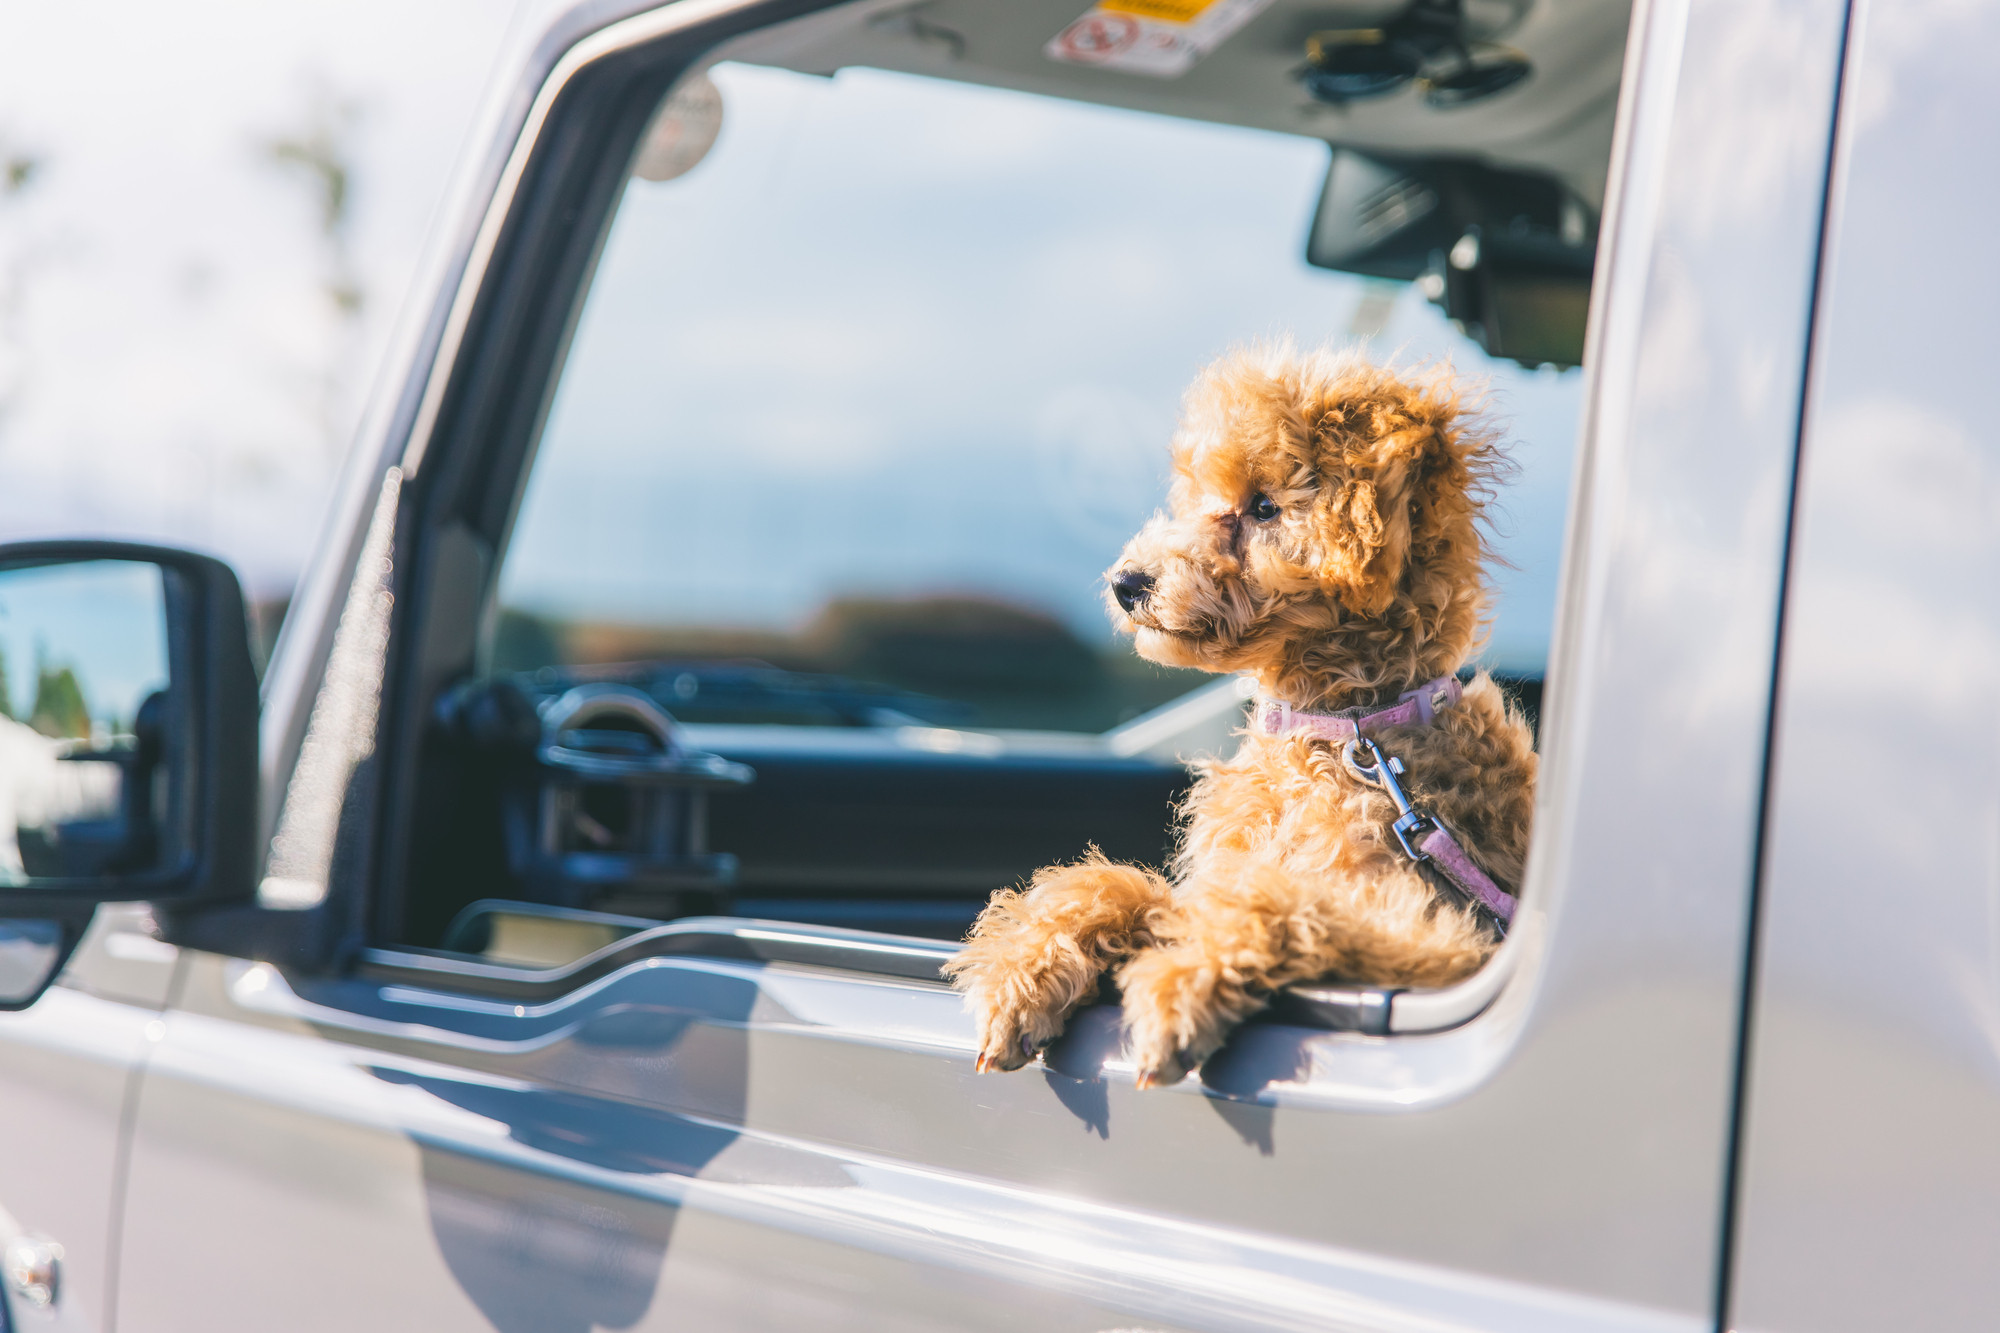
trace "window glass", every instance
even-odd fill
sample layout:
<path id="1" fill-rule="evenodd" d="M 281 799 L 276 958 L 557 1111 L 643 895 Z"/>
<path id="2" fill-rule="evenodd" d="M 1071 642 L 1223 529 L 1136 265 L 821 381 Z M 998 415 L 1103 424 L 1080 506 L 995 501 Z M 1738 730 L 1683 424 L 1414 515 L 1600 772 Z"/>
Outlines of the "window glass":
<path id="1" fill-rule="evenodd" d="M 1106 731 L 1207 681 L 1143 663 L 1109 631 L 1100 575 L 1163 497 L 1178 395 L 1200 365 L 1237 343 L 1287 336 L 1304 345 L 1365 343 L 1373 355 L 1407 365 L 1443 359 L 1486 385 L 1519 467 L 1494 508 L 1499 598 L 1487 661 L 1498 673 L 1538 679 L 1545 663 L 1580 394 L 1580 372 L 1490 359 L 1412 286 L 1308 266 L 1305 239 L 1331 158 L 1327 142 L 860 67 L 821 76 L 728 62 L 709 71 L 722 107 L 719 137 L 697 165 L 671 180 L 631 179 L 609 233 L 548 418 L 502 570 L 487 665 L 515 670 L 627 661 L 666 663 L 662 701 L 684 721 Z"/>

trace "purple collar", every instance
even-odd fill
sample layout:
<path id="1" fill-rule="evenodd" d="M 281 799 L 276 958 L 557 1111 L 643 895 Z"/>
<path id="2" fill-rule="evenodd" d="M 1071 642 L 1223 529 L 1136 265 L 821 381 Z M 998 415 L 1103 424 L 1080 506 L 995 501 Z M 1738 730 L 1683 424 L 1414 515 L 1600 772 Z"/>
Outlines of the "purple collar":
<path id="1" fill-rule="evenodd" d="M 1369 713 L 1355 707 L 1332 714 L 1298 710 L 1285 703 L 1260 698 L 1253 716 L 1253 730 L 1268 735 L 1279 736 L 1300 734 L 1323 740 L 1338 742 L 1355 739 L 1358 735 L 1388 727 L 1431 724 L 1437 711 L 1461 700 L 1462 688 L 1456 677 L 1447 674 L 1402 694 L 1395 704 Z"/>

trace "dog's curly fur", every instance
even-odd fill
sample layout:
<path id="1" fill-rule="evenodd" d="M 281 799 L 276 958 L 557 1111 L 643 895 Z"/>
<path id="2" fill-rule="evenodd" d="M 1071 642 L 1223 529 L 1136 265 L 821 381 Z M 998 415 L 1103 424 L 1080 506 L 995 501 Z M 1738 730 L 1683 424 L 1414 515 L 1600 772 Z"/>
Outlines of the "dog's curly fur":
<path id="1" fill-rule="evenodd" d="M 1188 392 L 1176 441 L 1170 507 L 1135 536 L 1107 577 L 1147 575 L 1152 583 L 1127 611 L 1107 592 L 1114 618 L 1153 662 L 1254 675 L 1264 697 L 1314 711 L 1387 704 L 1422 682 L 1457 672 L 1484 640 L 1487 595 L 1482 510 L 1506 464 L 1493 436 L 1446 370 L 1400 376 L 1348 354 L 1298 352 L 1283 344 L 1234 352 L 1204 369 Z M 1140 1086 L 1175 1081 L 1221 1046 L 1230 1029 L 1288 983 L 1332 976 L 1373 984 L 1435 986 L 1466 978 L 1488 958 L 1495 939 L 1472 910 L 1441 899 L 1394 842 L 1392 801 L 1348 772 L 1331 742 L 1250 732 L 1233 758 L 1204 764 L 1180 814 L 1181 841 L 1171 878 L 1092 855 L 992 898 L 949 970 L 978 1022 L 981 1070 L 1020 1068 L 1115 971 Z M 1453 830 L 1469 855 L 1503 887 L 1521 884 L 1537 762 L 1529 728 L 1482 672 L 1432 725 L 1385 729 L 1378 740 L 1407 766 L 1405 789 Z"/>

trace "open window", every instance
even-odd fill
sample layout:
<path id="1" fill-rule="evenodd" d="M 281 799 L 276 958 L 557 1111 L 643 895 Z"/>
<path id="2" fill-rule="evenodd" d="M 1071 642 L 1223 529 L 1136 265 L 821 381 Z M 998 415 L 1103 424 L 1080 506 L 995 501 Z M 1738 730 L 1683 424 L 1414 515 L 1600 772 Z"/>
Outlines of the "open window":
<path id="1" fill-rule="evenodd" d="M 415 799 L 389 846 L 384 940 L 522 966 L 558 966 L 660 922 L 728 915 L 954 941 L 992 891 L 1095 844 L 1115 858 L 1161 863 L 1191 758 L 1226 748 L 1248 697 L 1241 682 L 1151 667 L 1109 632 L 1100 576 L 1163 496 L 1176 401 L 1194 369 L 1235 343 L 1280 335 L 1308 344 L 1357 342 L 1405 364 L 1444 359 L 1486 381 L 1518 469 L 1495 505 L 1495 622 L 1484 661 L 1532 712 L 1540 706 L 1582 391 L 1583 326 L 1627 17 L 1624 3 L 1372 6 L 1366 24 L 1297 3 L 1168 6 L 1188 23 L 1057 5 L 939 1 L 841 6 L 715 47 L 632 116 L 637 146 L 607 192 L 610 210 L 522 448 L 468 469 L 487 489 L 456 518 L 436 504 L 425 557 L 425 656 L 409 669 Z"/>

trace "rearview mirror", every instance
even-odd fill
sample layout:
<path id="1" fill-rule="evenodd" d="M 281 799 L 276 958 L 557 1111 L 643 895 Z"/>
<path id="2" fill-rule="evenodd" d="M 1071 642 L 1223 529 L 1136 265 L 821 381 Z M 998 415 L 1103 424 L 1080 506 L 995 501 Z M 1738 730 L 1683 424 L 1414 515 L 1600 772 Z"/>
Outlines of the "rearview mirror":
<path id="1" fill-rule="evenodd" d="M 1596 220 L 1587 204 L 1553 178 L 1460 161 L 1380 159 L 1337 147 L 1308 237 L 1306 260 L 1315 266 L 1416 283 L 1420 291 L 1489 354 L 1529 365 L 1573 366 L 1581 362 L 1596 243 Z"/>
<path id="2" fill-rule="evenodd" d="M 241 587 L 226 565 L 188 553 L 120 543 L 49 542 L 0 545 L 0 919 L 0 1007 L 15 1007 L 21 979 L 42 968 L 52 950 L 64 954 L 97 903 L 104 901 L 218 901 L 250 894 L 258 698 Z"/>

